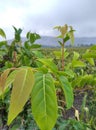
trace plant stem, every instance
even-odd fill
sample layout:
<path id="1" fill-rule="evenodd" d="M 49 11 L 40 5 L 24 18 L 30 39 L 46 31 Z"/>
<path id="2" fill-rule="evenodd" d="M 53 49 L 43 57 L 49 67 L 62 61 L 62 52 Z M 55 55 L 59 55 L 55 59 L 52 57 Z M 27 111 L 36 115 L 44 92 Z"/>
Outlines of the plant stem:
<path id="1" fill-rule="evenodd" d="M 16 66 L 17 56 L 17 52 L 15 51 L 13 51 L 13 58 L 14 68 Z"/>
<path id="2" fill-rule="evenodd" d="M 63 38 L 62 47 L 62 62 L 61 60 L 62 64 L 61 62 L 62 66 L 62 72 L 64 69 L 64 40 Z"/>

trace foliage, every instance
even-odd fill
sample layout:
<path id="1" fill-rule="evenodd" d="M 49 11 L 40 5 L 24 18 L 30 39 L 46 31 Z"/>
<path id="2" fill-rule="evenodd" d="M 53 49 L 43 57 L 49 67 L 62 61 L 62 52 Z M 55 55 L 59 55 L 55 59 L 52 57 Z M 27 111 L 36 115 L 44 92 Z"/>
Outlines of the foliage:
<path id="1" fill-rule="evenodd" d="M 95 128 L 95 119 L 93 115 L 92 119 L 89 115 L 86 120 L 84 119 L 86 104 L 87 97 L 84 97 L 84 101 L 82 105 L 80 121 L 74 119 L 64 120 L 58 118 L 61 113 L 63 117 L 64 108 L 67 110 L 74 106 L 73 105 L 74 97 L 73 90 L 78 89 L 86 89 L 84 88 L 91 89 L 95 92 L 96 80 L 96 70 L 95 66 L 96 62 L 96 55 L 95 57 L 96 50 L 96 46 L 93 46 L 87 49 L 86 52 L 81 53 L 74 51 L 68 51 L 68 49 L 65 49 L 65 44 L 69 39 L 73 44 L 74 40 L 74 31 L 72 27 L 65 24 L 64 26 L 59 26 L 55 27 L 61 34 L 57 38 L 63 41 L 58 41 L 61 46 L 61 51 L 59 48 L 58 50 L 44 51 L 39 44 L 36 44 L 36 40 L 40 38 L 38 34 L 30 32 L 27 33 L 23 44 L 21 36 L 22 29 L 18 29 L 13 26 L 15 32 L 13 41 L 9 45 L 6 39 L 5 32 L 0 28 L 0 35 L 5 41 L 0 41 L 0 114 L 1 118 L 0 120 L 3 128 L 7 124 L 10 129 L 22 128 L 23 129 L 31 129 L 52 130 L 61 129 L 59 130 L 67 129 L 71 130 L 80 129 L 85 130 L 89 129 L 90 130 Z M 89 104 L 94 104 L 95 97 Z M 88 107 L 89 112 L 94 108 Z M 90 85 L 91 87 L 87 86 Z M 7 119 L 8 116 L 8 121 Z"/>
<path id="2" fill-rule="evenodd" d="M 74 30 L 73 30 L 72 26 L 68 26 L 66 23 L 64 26 L 58 26 L 54 27 L 54 29 L 58 29 L 58 32 L 59 30 L 61 34 L 58 36 L 56 37 L 62 39 L 62 43 L 59 39 L 58 43 L 60 44 L 62 52 L 61 55 L 62 59 L 61 57 L 62 63 L 62 70 L 64 70 L 64 51 L 65 43 L 70 39 L 73 44 L 74 42 L 74 33 L 73 35 Z M 69 29 L 70 29 L 70 30 L 69 31 Z"/>
<path id="3" fill-rule="evenodd" d="M 58 106 L 57 108 L 56 92 L 54 84 L 53 79 L 50 74 L 44 74 L 40 72 L 37 72 L 35 75 L 35 82 L 32 93 L 32 113 L 40 129 L 45 130 L 51 130 L 53 127 L 56 121 L 57 117 L 57 110 Z M 38 108 L 37 106 L 38 104 Z M 39 112 L 39 116 L 38 114 Z"/>
<path id="4" fill-rule="evenodd" d="M 8 119 L 7 124 L 10 125 L 10 124 L 17 116 L 22 110 L 25 104 L 28 100 L 31 94 L 32 110 L 32 112 L 35 120 L 38 125 L 42 130 L 46 129 L 51 130 L 54 126 L 58 116 L 58 109 L 57 102 L 56 91 L 55 87 L 54 80 L 58 80 L 59 82 L 59 76 L 60 78 L 61 89 L 62 87 L 66 98 L 67 108 L 69 108 L 72 106 L 73 102 L 73 95 L 72 90 L 70 84 L 68 80 L 65 80 L 64 84 L 63 85 L 62 79 L 62 75 L 58 73 L 58 67 L 55 71 L 54 66 L 56 67 L 56 66 L 52 61 L 43 59 L 38 59 L 38 61 L 42 63 L 41 66 L 42 67 L 37 68 L 25 67 L 13 68 L 7 69 L 1 74 L 0 79 L 0 84 L 1 82 L 0 88 L 1 98 L 8 88 L 8 90 L 10 90 L 9 86 L 14 86 L 10 89 L 12 89 L 11 93 L 11 97 L 8 115 Z M 15 31 L 15 37 L 11 45 L 11 53 L 13 54 L 9 55 L 13 58 L 14 63 L 12 67 L 14 67 L 19 66 L 15 64 L 17 63 L 18 50 L 21 54 L 23 51 L 23 55 L 26 56 L 26 53 L 28 57 L 29 56 L 31 51 L 31 49 L 39 47 L 40 46 L 33 46 L 36 39 L 40 38 L 39 35 L 28 32 L 26 36 L 28 40 L 24 43 L 24 47 L 20 46 L 19 47 L 19 48 L 16 47 L 17 43 L 21 41 L 20 35 L 22 31 L 21 29 L 17 29 L 14 27 L 13 27 Z M 67 92 L 67 90 L 70 94 L 70 98 L 68 97 Z M 39 107 L 37 107 L 37 104 L 40 103 Z M 50 122 L 49 126 L 48 124 L 47 126 L 47 122 Z M 43 63 L 46 66 L 44 67 L 43 68 Z M 32 52 L 37 55 L 39 54 L 37 53 L 36 53 Z M 67 87 L 69 87 L 68 89 L 64 89 Z M 56 76 L 56 79 L 53 77 Z M 49 70 L 51 70 L 51 74 L 50 71 Z M 27 64 L 28 66 L 28 61 Z M 71 97 L 71 102 L 70 100 Z M 39 113 L 40 115 L 37 114 Z M 52 66 L 53 64 L 53 68 Z M 53 112 L 54 110 L 54 114 Z"/>
<path id="5" fill-rule="evenodd" d="M 89 125 L 81 121 L 77 121 L 76 119 L 71 119 L 67 120 L 59 119 L 58 123 L 57 121 L 57 126 L 58 130 L 80 130 L 78 129 L 83 130 L 92 130 Z M 55 129 L 54 128 L 54 130 L 55 130 Z"/>

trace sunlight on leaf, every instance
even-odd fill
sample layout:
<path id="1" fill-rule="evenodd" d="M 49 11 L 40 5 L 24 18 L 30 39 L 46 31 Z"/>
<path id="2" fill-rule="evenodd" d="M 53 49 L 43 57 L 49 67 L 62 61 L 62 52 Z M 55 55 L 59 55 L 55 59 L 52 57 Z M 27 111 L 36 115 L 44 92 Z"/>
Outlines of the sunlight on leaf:
<path id="1" fill-rule="evenodd" d="M 11 123 L 22 110 L 29 97 L 33 87 L 34 81 L 33 70 L 30 68 L 22 68 L 16 75 L 15 79 L 13 83 L 13 87 L 12 91 L 10 104 L 8 116 L 8 125 Z"/>
<path id="2" fill-rule="evenodd" d="M 58 109 L 57 105 L 56 94 L 55 87 L 53 81 L 53 80 L 50 74 L 45 74 L 38 72 L 35 74 L 35 80 L 36 78 L 32 93 L 32 113 L 37 124 L 40 128 L 42 130 L 52 130 L 52 129 L 54 126 L 56 122 L 57 118 L 57 109 Z"/>
<path id="3" fill-rule="evenodd" d="M 71 106 L 72 108 L 74 98 L 73 95 L 73 91 L 71 85 L 68 81 L 66 77 L 64 76 L 59 76 L 59 80 L 61 84 L 61 86 L 65 96 L 67 107 L 68 110 Z"/>

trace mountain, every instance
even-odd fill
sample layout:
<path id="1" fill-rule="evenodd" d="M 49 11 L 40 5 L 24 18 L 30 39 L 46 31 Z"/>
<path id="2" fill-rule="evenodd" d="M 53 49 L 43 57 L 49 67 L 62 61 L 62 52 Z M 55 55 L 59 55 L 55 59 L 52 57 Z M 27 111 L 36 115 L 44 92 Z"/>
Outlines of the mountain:
<path id="1" fill-rule="evenodd" d="M 41 39 L 35 41 L 37 42 L 34 43 L 40 44 L 44 47 L 60 47 L 60 45 L 58 43 L 58 39 L 56 37 L 48 36 L 41 36 Z M 96 38 L 94 37 L 80 37 L 78 38 L 79 37 L 75 38 L 74 46 L 78 47 L 81 46 L 89 46 L 93 44 L 96 44 Z M 69 46 L 71 46 L 70 41 L 70 40 L 64 45 Z M 23 44 L 25 42 L 26 40 L 26 39 L 24 36 L 22 39 Z M 12 41 L 13 40 L 8 40 L 9 45 Z"/>
<path id="2" fill-rule="evenodd" d="M 44 46 L 51 47 L 56 47 L 60 46 L 58 43 L 58 39 L 54 37 L 48 36 L 42 36 L 41 39 L 37 40 L 36 43 L 39 43 Z M 88 46 L 94 44 L 96 44 L 96 38 L 94 37 L 80 37 L 78 38 L 79 37 L 75 38 L 74 45 L 75 46 Z M 71 44 L 70 43 L 70 39 L 66 44 L 66 46 L 70 46 Z"/>

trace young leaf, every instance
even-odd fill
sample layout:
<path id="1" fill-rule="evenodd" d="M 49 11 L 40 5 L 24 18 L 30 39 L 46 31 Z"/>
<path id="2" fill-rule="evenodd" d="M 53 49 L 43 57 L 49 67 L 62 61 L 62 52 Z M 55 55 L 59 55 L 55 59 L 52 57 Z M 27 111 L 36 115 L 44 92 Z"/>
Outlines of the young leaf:
<path id="1" fill-rule="evenodd" d="M 62 76 L 61 77 L 60 75 L 59 80 L 61 84 L 61 86 L 65 96 L 67 107 L 68 110 L 73 104 L 74 97 L 73 96 L 73 91 L 71 85 L 68 81 L 66 77 Z"/>
<path id="2" fill-rule="evenodd" d="M 57 108 L 58 110 L 57 103 L 56 94 L 55 87 L 53 81 L 53 80 L 50 74 L 44 74 L 40 72 L 37 72 L 35 75 L 35 82 L 32 92 L 32 113 L 37 124 L 41 130 L 52 130 L 52 129 L 54 126 L 56 122 L 57 118 Z"/>
<path id="3" fill-rule="evenodd" d="M 31 34 L 30 30 L 28 33 L 27 31 L 26 38 L 29 39 L 30 37 L 30 32 Z"/>
<path id="4" fill-rule="evenodd" d="M 56 29 L 60 30 L 61 28 L 61 26 L 55 26 L 54 29 Z"/>
<path id="5" fill-rule="evenodd" d="M 58 71 L 59 73 L 59 75 L 68 76 L 71 78 L 74 78 L 74 72 L 70 69 L 63 71 Z"/>
<path id="6" fill-rule="evenodd" d="M 74 30 L 72 30 L 68 32 L 68 34 L 70 38 L 72 45 L 74 42 L 74 32 L 73 34 Z"/>
<path id="7" fill-rule="evenodd" d="M 95 63 L 93 58 L 86 58 L 87 61 L 93 66 L 95 66 Z"/>
<path id="8" fill-rule="evenodd" d="M 72 63 L 72 67 L 85 67 L 87 65 L 85 63 L 79 60 L 73 60 Z"/>
<path id="9" fill-rule="evenodd" d="M 12 26 L 17 34 L 18 30 L 15 26 Z"/>
<path id="10" fill-rule="evenodd" d="M 13 26 L 13 27 L 15 31 L 15 38 L 16 42 L 20 42 L 21 40 L 21 36 L 20 36 L 22 32 L 22 29 L 21 28 L 17 29 L 17 28 Z"/>
<path id="11" fill-rule="evenodd" d="M 45 65 L 49 68 L 54 72 L 57 72 L 58 70 L 57 66 L 53 63 L 55 62 L 50 61 L 52 60 L 42 58 L 37 60 L 39 61 Z"/>
<path id="12" fill-rule="evenodd" d="M 29 40 L 32 45 L 36 40 L 41 38 L 39 35 L 39 34 L 28 32 L 26 36 L 28 40 Z"/>
<path id="13" fill-rule="evenodd" d="M 80 87 L 80 83 L 82 79 L 82 76 L 78 76 L 80 77 L 77 77 L 73 80 L 71 84 L 73 88 L 78 87 Z"/>
<path id="14" fill-rule="evenodd" d="M 61 59 L 61 51 L 53 51 L 53 52 L 56 57 L 56 59 Z"/>
<path id="15" fill-rule="evenodd" d="M 6 80 L 10 71 L 10 69 L 5 70 L 1 75 L 0 78 L 0 88 L 2 91 L 3 92 L 5 86 Z"/>
<path id="16" fill-rule="evenodd" d="M 90 75 L 85 74 L 87 75 L 82 76 L 81 83 L 80 81 L 80 86 L 82 86 L 82 87 L 87 84 L 90 85 L 92 84 L 94 79 L 93 75 L 89 74 Z"/>
<path id="17" fill-rule="evenodd" d="M 79 53 L 74 51 L 74 53 L 73 60 L 77 60 L 79 58 L 80 54 Z"/>
<path id="18" fill-rule="evenodd" d="M 67 32 L 68 28 L 67 24 L 65 24 L 65 25 L 61 27 L 60 31 L 62 35 L 63 39 L 64 37 Z"/>
<path id="19" fill-rule="evenodd" d="M 95 58 L 96 60 L 96 51 L 88 51 L 81 57 L 86 58 Z"/>
<path id="20" fill-rule="evenodd" d="M 34 82 L 34 78 L 32 69 L 30 68 L 22 68 L 16 75 L 15 79 L 13 83 L 13 87 L 12 91 L 10 104 L 8 116 L 8 120 L 7 124 L 10 125 L 10 124 L 22 110 L 25 104 L 28 99 L 33 87 Z"/>
<path id="21" fill-rule="evenodd" d="M 60 30 L 61 35 L 57 37 L 60 38 L 64 38 L 64 37 L 68 30 L 68 27 L 66 23 L 64 26 L 58 26 L 54 27 L 54 29 L 58 29 L 59 32 Z"/>
<path id="22" fill-rule="evenodd" d="M 72 44 L 74 43 L 74 33 L 75 29 L 74 31 L 72 26 L 69 26 L 70 30 L 68 33 Z"/>
<path id="23" fill-rule="evenodd" d="M 14 81 L 17 73 L 19 70 L 13 70 L 15 71 L 11 72 L 11 75 L 10 73 L 6 80 L 5 84 L 5 88 L 9 87 Z"/>
<path id="24" fill-rule="evenodd" d="M 16 74 L 18 71 L 19 70 L 14 70 L 16 71 L 11 72 L 11 75 L 10 73 L 6 79 L 6 82 L 5 80 L 3 91 L 1 87 L 0 89 L 0 96 L 2 96 L 2 94 L 7 93 L 5 92 L 9 89 L 8 88 L 13 82 L 15 78 Z"/>
<path id="25" fill-rule="evenodd" d="M 0 28 L 0 35 L 4 38 L 6 39 L 6 35 L 4 31 Z"/>
<path id="26" fill-rule="evenodd" d="M 39 58 L 43 58 L 45 56 L 41 53 L 43 52 L 36 50 L 38 51 L 34 50 L 36 51 L 32 51 L 35 55 L 35 56 Z"/>

